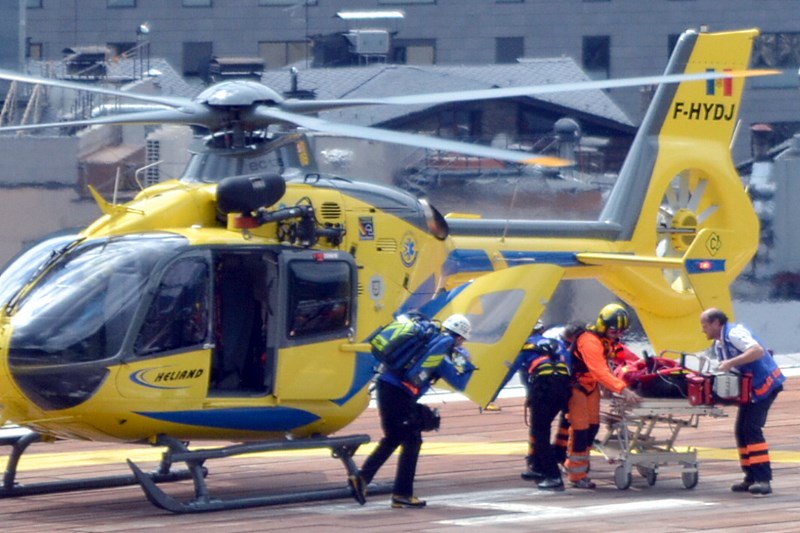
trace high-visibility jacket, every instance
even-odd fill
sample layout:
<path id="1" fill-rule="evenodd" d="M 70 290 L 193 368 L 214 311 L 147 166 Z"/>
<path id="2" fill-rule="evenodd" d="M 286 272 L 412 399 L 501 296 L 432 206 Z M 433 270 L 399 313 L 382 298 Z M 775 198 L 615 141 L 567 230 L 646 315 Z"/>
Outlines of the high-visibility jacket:
<path id="1" fill-rule="evenodd" d="M 579 335 L 573 346 L 572 359 L 572 373 L 576 384 L 586 392 L 591 392 L 597 387 L 598 383 L 615 393 L 620 393 L 627 386 L 625 382 L 613 374 L 609 367 L 609 359 L 614 351 L 614 346 L 609 344 L 596 333 L 592 331 L 585 331 Z"/>
<path id="2" fill-rule="evenodd" d="M 748 330 L 747 331 L 754 340 L 764 348 L 765 352 L 763 357 L 736 368 L 740 373 L 752 375 L 751 396 L 753 403 L 758 402 L 769 396 L 772 392 L 783 384 L 786 379 L 769 351 L 765 348 L 763 343 Z M 715 341 L 714 348 L 720 360 L 730 359 L 739 355 L 745 351 L 734 345 L 731 339 L 731 330 L 737 327 L 744 328 L 744 326 L 737 324 L 726 323 L 721 334 L 722 340 Z"/>

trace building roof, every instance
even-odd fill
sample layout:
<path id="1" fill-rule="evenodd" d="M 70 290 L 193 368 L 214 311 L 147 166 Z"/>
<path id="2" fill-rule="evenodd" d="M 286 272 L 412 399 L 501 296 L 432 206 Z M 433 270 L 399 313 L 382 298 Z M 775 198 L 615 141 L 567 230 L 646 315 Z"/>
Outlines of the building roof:
<path id="1" fill-rule="evenodd" d="M 570 57 L 526 60 L 515 64 L 500 64 L 469 66 L 418 66 L 387 64 L 375 64 L 357 67 L 308 69 L 299 71 L 299 89 L 315 90 L 318 99 L 377 97 L 523 86 L 586 81 L 591 80 Z M 620 125 L 633 126 L 632 122 L 618 106 L 601 89 L 539 95 L 530 99 L 604 118 Z M 322 114 L 324 118 L 362 125 L 376 125 L 431 107 L 430 105 L 413 106 L 370 106 L 329 111 Z M 291 87 L 291 73 L 284 69 L 264 72 L 262 82 L 278 91 L 288 91 Z"/>
<path id="2" fill-rule="evenodd" d="M 175 69 L 164 59 L 155 57 L 142 61 L 138 59 L 121 57 L 115 60 L 110 60 L 103 63 L 106 68 L 106 76 L 81 78 L 67 72 L 67 65 L 61 61 L 36 61 L 32 60 L 28 62 L 28 71 L 30 75 L 48 78 L 57 78 L 85 83 L 107 83 L 115 85 L 125 85 L 141 79 L 145 71 L 149 74 L 147 78 L 155 81 L 160 87 L 162 96 L 179 96 L 189 98 L 196 96 L 205 87 L 199 82 L 192 83 L 181 77 Z"/>

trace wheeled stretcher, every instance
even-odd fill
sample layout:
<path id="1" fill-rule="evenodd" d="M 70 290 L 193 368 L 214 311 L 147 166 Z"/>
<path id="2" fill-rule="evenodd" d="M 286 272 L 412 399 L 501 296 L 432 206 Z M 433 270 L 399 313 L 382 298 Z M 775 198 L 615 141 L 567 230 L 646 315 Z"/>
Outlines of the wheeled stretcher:
<path id="1" fill-rule="evenodd" d="M 674 445 L 682 428 L 697 428 L 701 417 L 719 417 L 726 416 L 720 407 L 708 405 L 690 405 L 687 399 L 645 399 L 637 406 L 626 406 L 620 398 L 614 397 L 601 403 L 601 418 L 606 430 L 600 440 L 595 442 L 595 448 L 603 454 L 610 463 L 617 464 L 614 474 L 615 485 L 621 490 L 627 490 L 632 482 L 632 473 L 634 469 L 647 480 L 648 485 L 653 486 L 661 472 L 668 470 L 679 470 L 684 488 L 691 489 L 697 485 L 699 477 L 697 450 L 691 447 L 679 452 Z"/>

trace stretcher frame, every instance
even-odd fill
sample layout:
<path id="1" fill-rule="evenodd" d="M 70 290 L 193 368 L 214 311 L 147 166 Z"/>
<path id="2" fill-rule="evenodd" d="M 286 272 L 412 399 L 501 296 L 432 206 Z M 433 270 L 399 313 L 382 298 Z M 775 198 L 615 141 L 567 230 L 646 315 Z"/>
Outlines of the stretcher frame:
<path id="1" fill-rule="evenodd" d="M 721 417 L 726 416 L 721 407 L 705 405 L 691 406 L 686 399 L 645 399 L 636 406 L 628 406 L 617 396 L 601 403 L 601 421 L 605 424 L 606 434 L 595 444 L 595 448 L 612 464 L 617 464 L 614 474 L 614 482 L 618 489 L 625 490 L 632 485 L 632 473 L 635 468 L 640 475 L 645 478 L 649 486 L 655 485 L 659 473 L 666 470 L 679 470 L 684 488 L 692 489 L 698 484 L 699 470 L 696 448 L 689 447 L 680 452 L 674 445 L 682 428 L 697 428 L 701 417 Z"/>

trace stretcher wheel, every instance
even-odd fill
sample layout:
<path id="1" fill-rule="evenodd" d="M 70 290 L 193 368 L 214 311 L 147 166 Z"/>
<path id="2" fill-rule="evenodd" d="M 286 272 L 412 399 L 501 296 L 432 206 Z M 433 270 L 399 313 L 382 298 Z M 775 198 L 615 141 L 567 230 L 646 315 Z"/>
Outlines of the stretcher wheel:
<path id="1" fill-rule="evenodd" d="M 641 465 L 636 465 L 637 470 L 640 475 L 645 478 L 649 486 L 654 486 L 657 480 L 657 474 L 656 469 Z"/>
<path id="2" fill-rule="evenodd" d="M 698 483 L 699 479 L 699 474 L 696 470 L 692 472 L 684 472 L 680 475 L 684 486 L 687 489 L 691 489 L 695 488 Z"/>
<path id="3" fill-rule="evenodd" d="M 615 470 L 614 474 L 614 478 L 615 484 L 619 490 L 627 490 L 631 486 L 632 482 L 632 474 L 626 471 L 624 465 L 619 465 Z"/>
<path id="4" fill-rule="evenodd" d="M 656 484 L 657 478 L 657 473 L 655 469 L 647 469 L 645 476 L 644 476 L 649 486 L 653 486 Z"/>

